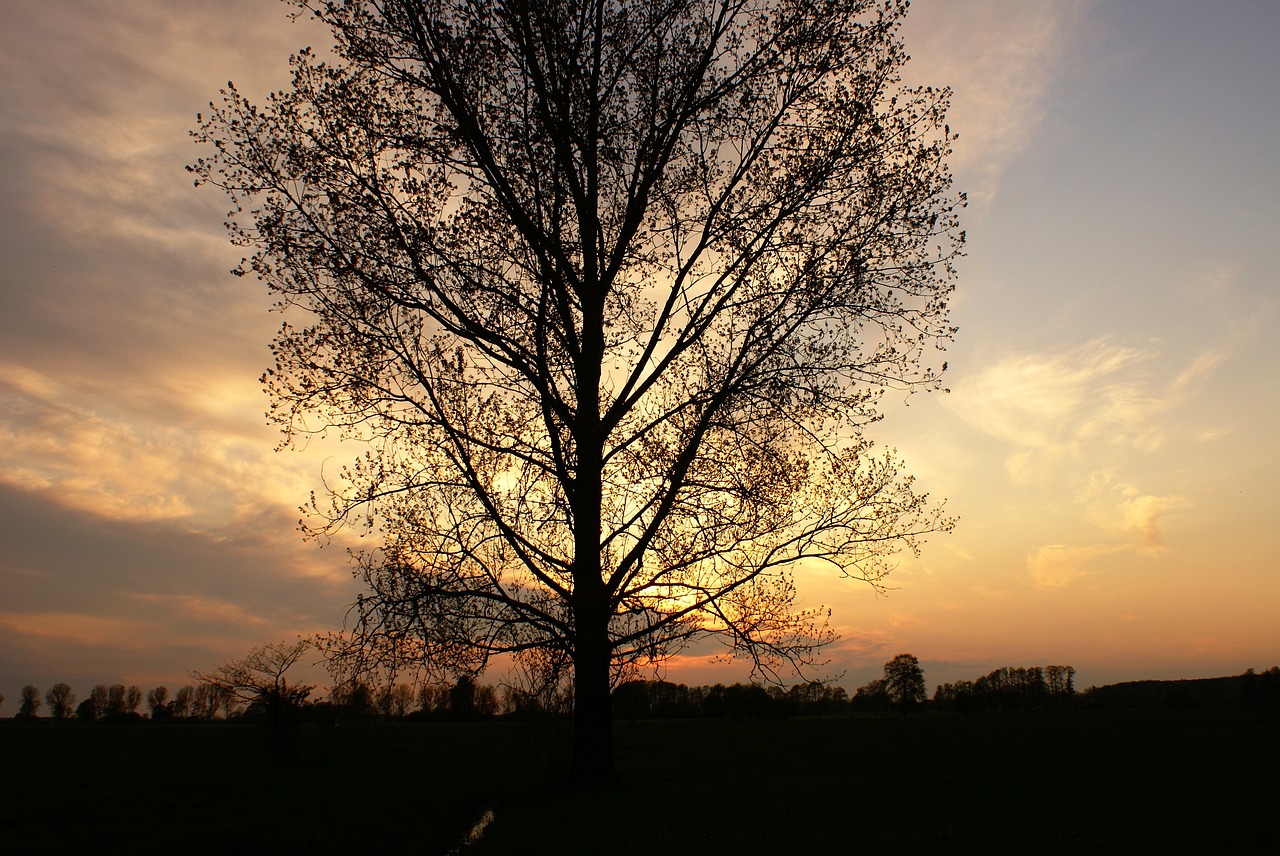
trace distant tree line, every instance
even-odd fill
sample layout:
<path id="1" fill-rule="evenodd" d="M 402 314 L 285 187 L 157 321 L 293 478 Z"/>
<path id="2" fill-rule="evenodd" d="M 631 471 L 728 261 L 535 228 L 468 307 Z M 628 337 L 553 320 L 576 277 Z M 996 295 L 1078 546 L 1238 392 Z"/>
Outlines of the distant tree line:
<path id="1" fill-rule="evenodd" d="M 163 685 L 145 694 L 149 715 L 137 713 L 144 695 L 138 687 L 99 685 L 75 711 L 75 719 L 86 721 L 180 723 L 264 719 L 276 727 L 282 722 L 361 723 L 380 720 L 453 721 L 498 717 L 517 718 L 563 715 L 573 711 L 571 687 L 553 684 L 532 692 L 507 685 L 496 687 L 480 684 L 471 675 L 458 676 L 455 681 L 412 684 L 349 677 L 337 680 L 327 700 L 307 701 L 313 686 L 290 683 L 285 674 L 308 647 L 308 642 L 268 644 L 207 673 L 192 673 L 199 683 L 181 687 L 172 697 Z M 916 656 L 902 653 L 884 665 L 884 677 L 867 685 L 851 700 L 843 687 L 816 680 L 786 688 L 749 683 L 719 684 L 692 687 L 662 680 L 630 680 L 615 688 L 612 695 L 614 716 L 621 719 L 700 718 L 751 720 L 782 719 L 795 716 L 906 710 L 925 702 L 924 679 Z M 68 685 L 59 683 L 44 696 L 55 719 L 69 719 L 76 697 Z M 19 717 L 35 718 L 42 702 L 38 688 L 24 686 Z"/>
<path id="2" fill-rule="evenodd" d="M 147 713 L 139 712 L 145 695 L 138 686 L 97 684 L 88 696 L 77 704 L 77 696 L 67 683 L 55 683 L 42 697 L 40 689 L 30 684 L 22 687 L 16 719 L 37 719 L 46 705 L 49 719 L 64 721 L 128 723 L 149 720 L 157 722 L 192 721 L 208 721 L 219 717 L 227 719 L 242 715 L 244 708 L 215 688 L 204 684 L 183 686 L 170 698 L 168 689 L 162 685 L 145 693 Z"/>
<path id="3" fill-rule="evenodd" d="M 1260 673 L 1248 668 L 1242 675 L 1212 678 L 1179 680 L 1149 680 L 1117 683 L 1100 687 L 1090 687 L 1081 695 L 1081 703 L 1091 707 L 1187 707 L 1274 704 L 1280 704 L 1280 667 L 1274 666 Z"/>
<path id="4" fill-rule="evenodd" d="M 902 654 L 885 664 L 885 675 L 862 686 L 850 697 L 844 688 L 816 680 L 786 688 L 748 683 L 693 686 L 661 680 L 630 680 L 613 690 L 613 714 L 620 719 L 709 718 L 739 720 L 765 720 L 858 713 L 881 714 L 923 708 L 964 713 L 993 710 L 1034 710 L 1066 707 L 1163 707 L 1247 704 L 1280 704 L 1280 667 L 1228 677 L 1186 680 L 1125 682 L 1075 691 L 1073 666 L 1000 667 L 977 679 L 937 685 L 931 702 L 925 698 L 923 673 L 914 655 Z M 297 659 L 295 646 L 266 647 L 178 689 L 172 696 L 164 685 L 145 693 L 147 713 L 138 712 L 145 695 L 138 686 L 98 684 L 80 703 L 68 683 L 55 683 L 44 695 L 33 685 L 22 686 L 16 719 L 35 719 L 47 705 L 48 717 L 59 721 L 104 722 L 206 723 L 216 721 L 278 720 L 287 713 L 298 721 L 353 724 L 392 720 L 425 721 L 462 721 L 497 717 L 518 718 L 569 714 L 573 696 L 566 686 L 533 693 L 509 686 L 490 687 L 464 675 L 451 682 L 413 684 L 392 682 L 380 687 L 352 679 L 335 686 L 327 699 L 307 701 L 313 687 L 286 683 L 279 663 L 269 659 L 272 652 Z M 267 681 L 245 663 L 274 662 L 278 672 Z M 266 652 L 267 661 L 251 659 Z"/>
<path id="5" fill-rule="evenodd" d="M 938 685 L 932 698 L 935 707 L 964 713 L 983 710 L 1023 710 L 1062 707 L 1071 704 L 1076 695 L 1074 683 L 1076 671 L 1072 666 L 1051 665 L 1026 667 L 1002 667 L 971 681 L 962 680 Z"/>

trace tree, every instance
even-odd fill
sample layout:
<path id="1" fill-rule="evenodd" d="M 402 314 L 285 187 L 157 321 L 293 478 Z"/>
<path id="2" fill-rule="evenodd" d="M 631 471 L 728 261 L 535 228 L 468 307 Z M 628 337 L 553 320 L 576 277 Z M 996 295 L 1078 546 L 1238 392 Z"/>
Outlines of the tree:
<path id="1" fill-rule="evenodd" d="M 77 720 L 85 722 L 94 722 L 97 718 L 97 711 L 92 698 L 84 698 L 77 707 L 75 713 Z"/>
<path id="2" fill-rule="evenodd" d="M 227 694 L 259 709 L 273 718 L 301 705 L 315 687 L 288 682 L 286 674 L 311 646 L 306 640 L 292 642 L 271 643 L 251 650 L 245 657 L 217 667 L 212 672 L 194 672 L 192 677 L 219 693 Z"/>
<path id="3" fill-rule="evenodd" d="M 473 717 L 476 712 L 475 706 L 477 685 L 471 677 L 463 675 L 456 682 L 449 692 L 448 709 L 454 716 L 465 718 Z"/>
<path id="4" fill-rule="evenodd" d="M 151 713 L 152 720 L 156 722 L 161 722 L 168 719 L 168 689 L 164 686 L 158 686 L 147 693 L 147 703 Z"/>
<path id="5" fill-rule="evenodd" d="M 269 729 L 275 752 L 289 756 L 294 750 L 292 743 L 295 714 L 315 687 L 290 682 L 285 675 L 312 646 L 307 640 L 292 642 L 270 643 L 251 650 L 244 658 L 226 663 L 207 673 L 193 673 L 193 677 L 223 694 L 248 703 L 248 712 L 261 712 Z"/>
<path id="6" fill-rule="evenodd" d="M 584 783 L 613 777 L 609 687 L 634 669 L 662 661 L 697 637 L 716 636 L 764 677 L 813 664 L 832 634 L 823 609 L 798 610 L 793 575 L 803 563 L 881 586 L 893 553 L 952 523 L 866 435 L 885 389 L 938 389 L 942 379 L 927 352 L 952 337 L 946 311 L 962 237 L 945 161 L 953 137 L 944 122 L 948 91 L 900 87 L 902 1 L 556 0 L 532 4 L 405 0 L 381 3 L 292 0 L 332 28 L 337 61 L 322 62 L 308 49 L 293 57 L 293 85 L 258 108 L 230 87 L 194 135 L 216 149 L 190 169 L 230 195 L 232 241 L 252 251 L 235 273 L 258 276 L 304 326 L 284 325 L 274 342 L 275 366 L 263 377 L 287 442 L 326 430 L 369 441 L 369 454 L 329 479 L 304 528 L 321 538 L 351 524 L 379 533 L 381 545 L 354 557 L 370 593 L 359 601 L 357 642 L 415 656 L 441 674 L 476 675 L 496 653 L 536 664 L 541 691 L 571 672 L 574 685 L 573 775 Z"/>
<path id="7" fill-rule="evenodd" d="M 884 665 L 884 690 L 890 700 L 901 709 L 904 715 L 912 705 L 924 702 L 926 698 L 926 686 L 923 672 L 916 657 L 912 654 L 904 653 L 896 656 Z"/>
<path id="8" fill-rule="evenodd" d="M 373 692 L 369 686 L 362 681 L 353 679 L 334 686 L 330 695 L 330 701 L 339 708 L 346 718 L 360 721 L 373 716 L 378 712 L 378 706 L 375 702 Z"/>
<path id="9" fill-rule="evenodd" d="M 1056 701 L 1069 701 L 1074 694 L 1074 684 L 1075 668 L 1070 666 L 1050 665 L 1045 668 L 1047 680 L 1047 690 L 1050 696 Z"/>
<path id="10" fill-rule="evenodd" d="M 223 705 L 224 690 L 208 684 L 200 684 L 195 689 L 192 699 L 192 714 L 195 718 L 206 721 L 213 720 Z"/>
<path id="11" fill-rule="evenodd" d="M 20 706 L 17 715 L 18 718 L 33 718 L 37 716 L 38 711 L 42 704 L 41 699 L 40 692 L 37 687 L 30 685 L 24 685 L 21 690 L 21 697 Z"/>
<path id="12" fill-rule="evenodd" d="M 124 685 L 118 684 L 110 686 L 108 690 L 106 712 L 108 716 L 115 717 L 119 717 L 125 712 L 126 706 L 127 689 Z"/>
<path id="13" fill-rule="evenodd" d="M 52 686 L 45 696 L 45 700 L 54 719 L 61 720 L 71 716 L 75 708 L 76 697 L 70 686 L 65 683 L 59 682 Z"/>
<path id="14" fill-rule="evenodd" d="M 856 691 L 853 701 L 854 708 L 864 712 L 885 712 L 888 708 L 890 700 L 887 691 L 885 679 L 874 679 L 861 687 Z"/>
<path id="15" fill-rule="evenodd" d="M 184 685 L 177 690 L 173 698 L 167 705 L 167 713 L 170 718 L 178 720 L 188 719 L 192 716 L 195 699 L 195 687 L 191 685 Z"/>
<path id="16" fill-rule="evenodd" d="M 379 707 L 386 716 L 401 718 L 405 717 L 414 709 L 416 696 L 414 688 L 409 684 L 397 683 L 390 686 L 380 693 L 379 702 Z"/>
<path id="17" fill-rule="evenodd" d="M 131 684 L 126 690 L 123 709 L 125 713 L 131 714 L 135 714 L 142 701 L 142 693 L 140 687 Z"/>
<path id="18" fill-rule="evenodd" d="M 94 708 L 95 718 L 99 718 L 105 716 L 109 711 L 109 688 L 103 684 L 98 684 L 93 687 L 91 691 L 90 698 Z"/>

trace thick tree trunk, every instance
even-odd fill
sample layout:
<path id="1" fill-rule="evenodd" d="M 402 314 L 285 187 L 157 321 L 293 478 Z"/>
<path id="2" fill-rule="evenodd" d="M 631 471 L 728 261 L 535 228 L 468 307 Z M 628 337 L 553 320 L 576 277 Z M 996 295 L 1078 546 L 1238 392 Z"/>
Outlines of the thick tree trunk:
<path id="1" fill-rule="evenodd" d="M 600 384 L 604 351 L 604 291 L 598 282 L 595 269 L 586 264 L 581 350 L 576 369 L 577 412 L 574 435 L 577 469 L 572 502 L 575 537 L 573 610 L 574 614 L 574 718 L 571 780 L 576 788 L 606 787 L 616 781 L 613 745 L 610 686 L 611 647 L 609 635 L 611 612 L 610 600 L 601 565 L 601 513 L 603 497 L 602 481 L 605 437 L 600 418 Z M 596 257 L 596 236 L 589 218 L 583 257 L 588 260 Z M 588 194 L 594 199 L 594 172 Z"/>
<path id="2" fill-rule="evenodd" d="M 598 626 L 588 628 L 578 625 L 579 638 L 574 657 L 574 701 L 572 754 L 570 775 L 572 784 L 579 788 L 605 787 L 614 784 L 617 778 L 614 756 L 610 686 L 610 651 L 608 646 L 606 622 L 590 622 Z"/>

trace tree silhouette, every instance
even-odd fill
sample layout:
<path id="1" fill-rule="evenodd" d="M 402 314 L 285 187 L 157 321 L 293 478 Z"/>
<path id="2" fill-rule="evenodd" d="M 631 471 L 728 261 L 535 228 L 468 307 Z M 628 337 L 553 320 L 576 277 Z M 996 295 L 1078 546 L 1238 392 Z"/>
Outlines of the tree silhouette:
<path id="1" fill-rule="evenodd" d="M 20 703 L 17 717 L 25 719 L 36 717 L 39 709 L 42 703 L 39 689 L 32 685 L 26 685 L 21 688 Z"/>
<path id="2" fill-rule="evenodd" d="M 142 701 L 143 696 L 140 687 L 131 684 L 127 689 L 125 693 L 123 709 L 126 714 L 135 714 Z"/>
<path id="3" fill-rule="evenodd" d="M 125 686 L 120 684 L 110 685 L 108 690 L 106 714 L 112 717 L 118 717 L 124 713 L 126 708 L 126 702 L 127 690 Z"/>
<path id="4" fill-rule="evenodd" d="M 154 688 L 147 693 L 147 702 L 153 722 L 161 722 L 167 720 L 169 715 L 168 706 L 168 689 L 164 686 L 159 686 Z"/>
<path id="5" fill-rule="evenodd" d="M 191 685 L 184 685 L 176 691 L 173 698 L 167 705 L 167 711 L 170 719 L 183 720 L 192 717 L 195 698 L 195 687 Z"/>
<path id="6" fill-rule="evenodd" d="M 541 668 L 543 689 L 571 671 L 574 684 L 573 774 L 582 782 L 612 778 L 610 682 L 680 651 L 693 637 L 716 635 L 763 676 L 814 663 L 817 649 L 834 638 L 822 609 L 797 609 L 793 570 L 807 561 L 879 587 L 892 553 L 951 523 L 916 490 L 893 453 L 878 454 L 863 429 L 877 419 L 882 390 L 940 387 L 928 350 L 953 335 L 946 316 L 960 234 L 945 161 L 952 137 L 944 122 L 947 91 L 900 87 L 902 2 L 548 1 L 536 4 L 444 2 L 295 2 L 332 28 L 337 61 L 321 63 L 308 49 L 293 57 L 293 85 L 257 108 L 230 87 L 194 135 L 217 150 L 191 170 L 232 197 L 231 237 L 252 252 L 236 272 L 264 279 L 282 307 L 310 314 L 305 327 L 282 326 L 265 381 L 287 439 L 331 430 L 370 442 L 371 452 L 327 481 L 307 528 L 320 537 L 352 524 L 380 533 L 382 544 L 355 557 L 370 594 L 359 602 L 357 642 L 416 657 L 451 675 L 474 675 L 497 653 Z"/>
<path id="7" fill-rule="evenodd" d="M 926 687 L 923 672 L 915 655 L 904 653 L 896 656 L 884 665 L 884 690 L 890 701 L 897 705 L 904 715 L 912 705 L 924 702 L 926 698 Z"/>
<path id="8" fill-rule="evenodd" d="M 60 682 L 53 685 L 44 697 L 54 719 L 60 720 L 69 718 L 74 710 L 76 697 L 70 686 L 65 683 Z"/>
<path id="9" fill-rule="evenodd" d="M 293 643 L 286 642 L 272 643 L 253 649 L 243 658 L 226 663 L 209 672 L 191 673 L 201 684 L 213 688 L 216 692 L 228 694 L 259 709 L 269 715 L 281 714 L 300 705 L 315 687 L 289 682 L 286 674 L 311 646 L 309 642 L 301 640 Z M 192 688 L 184 687 L 180 694 Z M 194 703 L 194 689 L 191 694 Z"/>
<path id="10" fill-rule="evenodd" d="M 109 689 L 107 685 L 103 684 L 98 684 L 93 687 L 91 691 L 90 698 L 94 708 L 95 718 L 104 717 L 109 711 Z"/>
<path id="11" fill-rule="evenodd" d="M 297 711 L 315 687 L 288 681 L 286 674 L 312 646 L 307 640 L 270 643 L 251 650 L 245 657 L 219 666 L 207 673 L 191 673 L 200 683 L 214 688 L 218 692 L 238 699 L 249 704 L 248 712 L 262 714 L 269 729 L 275 752 L 287 756 L 294 752 L 292 741 Z"/>

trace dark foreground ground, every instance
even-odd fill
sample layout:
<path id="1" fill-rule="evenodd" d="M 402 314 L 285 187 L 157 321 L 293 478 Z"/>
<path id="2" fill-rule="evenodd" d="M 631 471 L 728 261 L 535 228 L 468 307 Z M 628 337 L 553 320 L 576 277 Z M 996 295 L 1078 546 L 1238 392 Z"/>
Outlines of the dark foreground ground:
<path id="1" fill-rule="evenodd" d="M 486 810 L 494 819 L 466 853 L 755 854 L 970 852 L 1280 853 L 1280 707 L 1194 710 L 1094 711 L 1045 714 L 813 719 L 774 722 L 655 721 L 617 724 L 622 787 L 611 793 L 573 794 L 556 783 L 568 735 L 560 724 L 508 722 L 302 729 L 295 761 L 281 763 L 255 728 L 221 726 L 88 726 L 0 722 L 0 853 L 357 853 L 440 854 L 452 851 Z"/>

